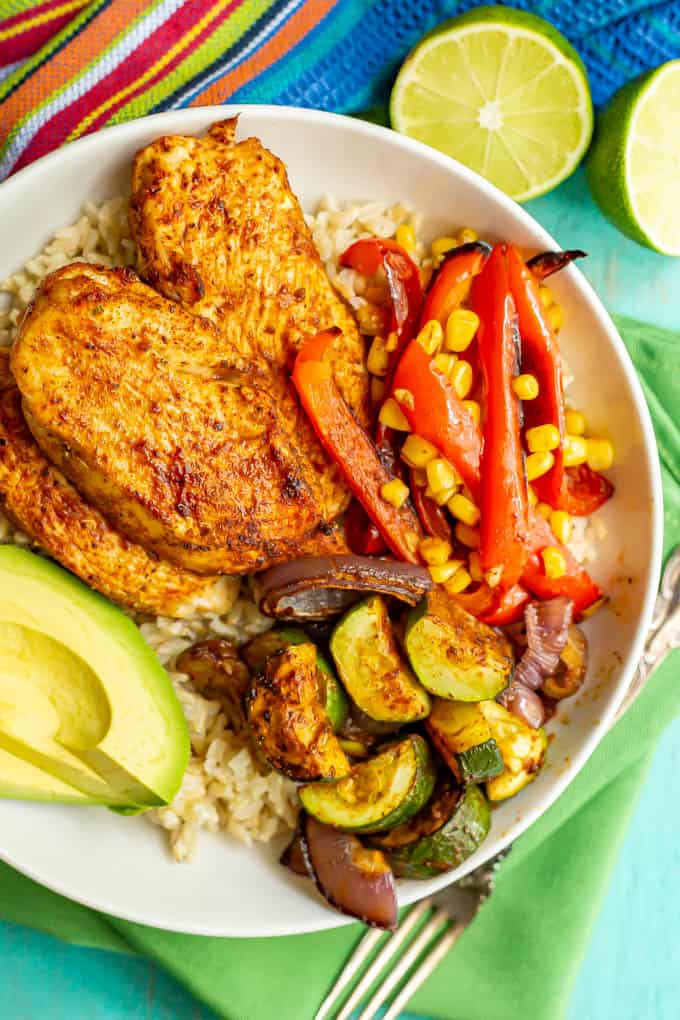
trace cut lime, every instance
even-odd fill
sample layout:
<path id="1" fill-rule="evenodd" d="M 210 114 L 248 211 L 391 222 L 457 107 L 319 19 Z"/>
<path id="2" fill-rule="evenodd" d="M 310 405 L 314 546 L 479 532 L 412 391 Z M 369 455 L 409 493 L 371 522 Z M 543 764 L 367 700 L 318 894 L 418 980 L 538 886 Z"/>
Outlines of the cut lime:
<path id="1" fill-rule="evenodd" d="M 617 92 L 605 110 L 598 116 L 594 141 L 586 163 L 586 174 L 593 196 L 603 213 L 627 236 L 664 254 L 680 256 L 680 60 L 673 60 L 629 83 Z"/>
<path id="2" fill-rule="evenodd" d="M 550 24 L 535 15 L 505 7 L 493 6 L 473 10 L 440 26 L 423 39 L 401 67 L 391 95 L 390 116 L 394 128 L 459 160 L 478 172 L 515 199 L 523 201 L 552 189 L 576 168 L 590 141 L 593 119 L 591 98 L 585 68 L 573 47 Z"/>

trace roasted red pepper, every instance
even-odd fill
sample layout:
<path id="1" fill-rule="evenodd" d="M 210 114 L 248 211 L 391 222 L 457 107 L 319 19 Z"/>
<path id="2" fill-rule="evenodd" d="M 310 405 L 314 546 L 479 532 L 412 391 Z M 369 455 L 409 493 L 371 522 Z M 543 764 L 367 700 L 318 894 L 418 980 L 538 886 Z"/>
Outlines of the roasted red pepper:
<path id="1" fill-rule="evenodd" d="M 452 530 L 446 513 L 435 501 L 425 494 L 425 488 L 415 483 L 413 470 L 410 470 L 410 487 L 413 503 L 420 519 L 424 531 L 429 536 L 451 541 L 452 535 Z"/>
<path id="2" fill-rule="evenodd" d="M 530 599 L 528 592 L 518 583 L 506 591 L 499 587 L 493 589 L 485 582 L 481 582 L 476 589 L 452 596 L 459 605 L 482 622 L 486 623 L 491 626 L 501 626 L 516 622 L 522 619 L 525 605 Z"/>
<path id="3" fill-rule="evenodd" d="M 519 352 L 516 311 L 510 290 L 506 245 L 496 245 L 481 272 L 473 281 L 470 304 L 481 320 L 477 335 L 478 357 L 483 379 L 485 415 L 480 494 L 480 558 L 483 571 L 502 566 L 501 588 L 506 591 L 520 580 L 528 555 L 528 494 L 520 435 L 520 403 L 512 388 L 512 380 L 517 375 Z"/>
<path id="4" fill-rule="evenodd" d="M 436 370 L 433 361 L 418 342 L 414 340 L 409 344 L 397 366 L 393 383 L 393 393 L 403 388 L 412 396 L 400 405 L 413 431 L 433 444 L 456 467 L 468 487 L 475 497 L 479 488 L 481 443 L 481 434 L 477 424 L 456 393 L 448 378 Z"/>
<path id="5" fill-rule="evenodd" d="M 408 505 L 397 508 L 382 497 L 380 489 L 394 477 L 383 466 L 369 437 L 356 421 L 340 394 L 333 379 L 331 367 L 323 358 L 336 335 L 335 331 L 327 331 L 310 340 L 297 355 L 292 378 L 300 399 L 323 446 L 339 467 L 349 487 L 378 528 L 384 540 L 395 555 L 406 562 L 418 563 L 417 546 L 422 534 L 417 517 Z"/>
<path id="6" fill-rule="evenodd" d="M 587 253 L 581 250 L 573 249 L 572 250 L 548 251 L 540 253 L 527 260 L 526 264 L 536 278 L 541 281 L 556 273 L 577 259 L 587 257 Z"/>
<path id="7" fill-rule="evenodd" d="M 575 516 L 590 516 L 611 497 L 614 491 L 614 487 L 605 477 L 591 469 L 586 463 L 575 467 L 570 467 L 565 470 L 565 482 L 561 496 L 560 508 Z"/>
<path id="8" fill-rule="evenodd" d="M 491 250 L 489 245 L 483 242 L 473 242 L 454 249 L 445 255 L 430 284 L 420 316 L 420 329 L 430 320 L 438 320 L 444 329 L 449 315 L 467 297 L 472 279 L 480 272 Z"/>
<path id="9" fill-rule="evenodd" d="M 351 551 L 359 555 L 376 556 L 384 555 L 387 551 L 387 547 L 378 529 L 368 516 L 363 507 L 357 500 L 352 500 L 344 517 L 344 528 L 347 542 Z"/>
<path id="10" fill-rule="evenodd" d="M 522 578 L 522 584 L 536 596 L 542 599 L 547 599 L 562 595 L 572 598 L 574 605 L 574 615 L 578 616 L 602 596 L 602 592 L 591 578 L 586 570 L 576 559 L 567 548 L 558 542 L 548 522 L 533 509 L 530 518 L 530 554 Z M 567 571 L 561 578 L 554 579 L 547 576 L 540 552 L 548 546 L 558 547 L 564 557 Z"/>

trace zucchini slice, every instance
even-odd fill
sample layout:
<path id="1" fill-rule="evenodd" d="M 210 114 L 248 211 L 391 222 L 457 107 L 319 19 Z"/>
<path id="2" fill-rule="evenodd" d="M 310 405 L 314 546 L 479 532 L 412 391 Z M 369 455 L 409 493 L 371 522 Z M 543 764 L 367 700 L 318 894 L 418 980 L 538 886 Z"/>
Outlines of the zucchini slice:
<path id="1" fill-rule="evenodd" d="M 390 746 L 368 761 L 357 764 L 345 778 L 333 783 L 304 785 L 299 791 L 300 799 L 308 814 L 326 824 L 345 831 L 362 832 L 374 832 L 386 830 L 400 824 L 420 810 L 430 796 L 434 787 L 435 771 L 431 754 L 425 738 L 414 734 Z"/>
<path id="2" fill-rule="evenodd" d="M 486 782 L 487 795 L 491 801 L 500 801 L 515 795 L 535 778 L 544 761 L 547 748 L 547 739 L 544 729 L 533 729 L 496 702 L 488 701 L 480 706 L 489 725 L 493 736 L 500 749 L 503 758 L 504 766 L 502 773 Z"/>
<path id="3" fill-rule="evenodd" d="M 513 667 L 513 655 L 510 643 L 500 632 L 480 622 L 462 608 L 441 589 L 434 589 L 409 615 L 405 637 L 405 648 L 411 664 L 420 682 L 431 692 L 443 698 L 457 701 L 476 702 L 496 697 L 508 684 Z"/>
<path id="4" fill-rule="evenodd" d="M 471 784 L 461 791 L 449 777 L 440 779 L 431 800 L 416 816 L 383 836 L 372 838 L 371 843 L 383 850 L 396 876 L 418 879 L 429 878 L 456 868 L 477 850 L 489 832 L 491 821 L 489 805 L 479 786 Z"/>
<path id="5" fill-rule="evenodd" d="M 483 703 L 471 703 L 448 701 L 434 697 L 432 711 L 425 725 L 435 746 L 460 783 L 479 783 L 500 774 L 504 767 L 502 756 L 483 711 Z"/>
<path id="6" fill-rule="evenodd" d="M 264 674 L 256 675 L 246 700 L 247 717 L 256 747 L 273 768 L 298 781 L 338 778 L 350 772 L 350 764 L 333 731 L 320 699 L 315 646 L 310 643 L 291 645 L 267 659 Z"/>
<path id="7" fill-rule="evenodd" d="M 294 627 L 275 627 L 270 630 L 253 638 L 241 651 L 242 656 L 253 672 L 258 673 L 264 672 L 267 660 L 272 655 L 291 645 L 297 645 L 310 642 L 303 629 Z M 316 652 L 316 662 L 319 675 L 319 683 L 321 691 L 321 698 L 333 730 L 337 733 L 342 727 L 348 714 L 348 700 L 330 662 L 317 647 Z"/>
<path id="8" fill-rule="evenodd" d="M 330 641 L 330 650 L 341 678 L 351 698 L 365 714 L 378 721 L 404 723 L 417 721 L 426 717 L 430 710 L 430 698 L 399 654 L 384 600 L 379 596 L 372 596 L 350 609 L 336 626 Z"/>

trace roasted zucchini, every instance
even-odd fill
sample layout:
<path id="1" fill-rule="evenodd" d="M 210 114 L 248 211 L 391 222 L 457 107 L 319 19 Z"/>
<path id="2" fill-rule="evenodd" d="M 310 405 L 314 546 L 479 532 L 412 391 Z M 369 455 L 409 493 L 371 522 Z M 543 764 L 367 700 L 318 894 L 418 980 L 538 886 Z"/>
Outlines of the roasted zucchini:
<path id="1" fill-rule="evenodd" d="M 567 642 L 561 654 L 557 669 L 553 675 L 548 677 L 543 681 L 542 690 L 548 697 L 558 700 L 572 696 L 577 693 L 584 681 L 587 669 L 588 649 L 586 637 L 577 625 L 572 624 L 569 628 Z"/>
<path id="2" fill-rule="evenodd" d="M 435 779 L 435 769 L 427 742 L 419 734 L 410 736 L 388 747 L 375 757 L 355 765 L 346 777 L 333 783 L 304 785 L 299 791 L 300 800 L 307 813 L 326 824 L 345 831 L 366 832 L 382 831 L 400 824 L 421 809 L 432 793 Z"/>
<path id="3" fill-rule="evenodd" d="M 480 622 L 462 608 L 441 589 L 434 589 L 409 615 L 405 637 L 405 648 L 411 664 L 420 682 L 431 692 L 443 698 L 457 701 L 474 702 L 494 698 L 507 686 L 513 666 L 513 655 L 510 643 L 500 632 Z"/>
<path id="4" fill-rule="evenodd" d="M 543 763 L 547 747 L 547 739 L 544 729 L 533 729 L 502 706 L 492 701 L 484 702 L 481 706 L 494 738 L 500 749 L 505 767 L 500 774 L 488 780 L 486 784 L 487 795 L 491 801 L 503 800 L 515 795 L 535 778 Z"/>
<path id="5" fill-rule="evenodd" d="M 241 651 L 243 657 L 253 671 L 257 673 L 263 672 L 267 661 L 270 656 L 290 645 L 296 645 L 309 642 L 309 638 L 301 628 L 283 626 L 274 628 L 253 638 Z M 332 666 L 328 660 L 317 647 L 316 652 L 316 659 L 321 691 L 321 699 L 334 731 L 338 732 L 344 724 L 348 709 L 348 702 L 344 691 L 336 676 Z"/>
<path id="6" fill-rule="evenodd" d="M 330 641 L 330 650 L 343 683 L 353 701 L 366 715 L 378 721 L 404 723 L 416 721 L 426 717 L 430 710 L 430 698 L 399 653 L 384 600 L 379 596 L 372 596 L 350 609 L 336 626 Z"/>
<path id="7" fill-rule="evenodd" d="M 434 697 L 432 711 L 425 725 L 435 746 L 460 783 L 479 783 L 500 774 L 503 770 L 503 761 L 498 745 L 493 737 L 483 710 L 484 702 L 476 703 L 456 702 Z"/>
<path id="8" fill-rule="evenodd" d="M 371 838 L 371 843 L 383 850 L 395 874 L 401 877 L 425 879 L 456 868 L 475 852 L 487 836 L 491 823 L 489 806 L 480 788 L 472 783 L 462 790 L 449 778 L 440 778 L 430 800 L 416 816 L 388 833 Z"/>
<path id="9" fill-rule="evenodd" d="M 264 672 L 256 675 L 246 701 L 248 722 L 257 748 L 272 767 L 298 781 L 338 778 L 350 772 L 350 764 L 333 731 L 320 699 L 315 646 L 310 643 L 291 645 L 267 659 Z"/>

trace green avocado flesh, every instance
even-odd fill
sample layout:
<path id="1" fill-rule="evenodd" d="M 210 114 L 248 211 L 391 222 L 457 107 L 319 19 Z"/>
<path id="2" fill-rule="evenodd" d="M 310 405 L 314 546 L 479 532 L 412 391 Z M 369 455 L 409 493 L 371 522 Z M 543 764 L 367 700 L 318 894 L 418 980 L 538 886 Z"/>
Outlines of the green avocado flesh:
<path id="1" fill-rule="evenodd" d="M 185 719 L 166 672 L 133 623 L 122 612 L 58 566 L 26 550 L 7 546 L 0 549 L 0 797 L 97 803 L 123 808 L 156 806 L 173 800 L 188 762 L 189 740 Z"/>

